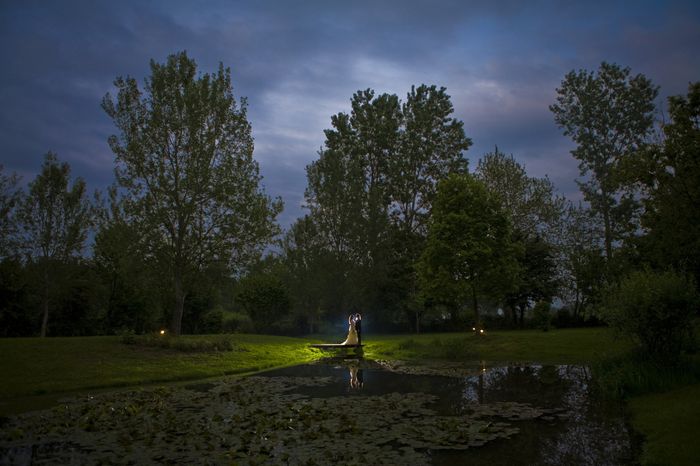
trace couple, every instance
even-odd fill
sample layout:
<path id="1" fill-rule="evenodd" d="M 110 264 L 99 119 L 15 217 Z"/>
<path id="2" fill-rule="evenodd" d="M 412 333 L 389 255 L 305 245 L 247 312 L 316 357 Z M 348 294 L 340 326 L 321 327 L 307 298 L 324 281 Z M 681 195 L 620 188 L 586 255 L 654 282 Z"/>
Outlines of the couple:
<path id="1" fill-rule="evenodd" d="M 361 335 L 362 337 L 361 328 L 361 322 L 362 318 L 360 312 L 355 314 L 351 314 L 348 319 L 349 327 L 348 335 L 346 339 L 341 345 L 361 345 Z"/>

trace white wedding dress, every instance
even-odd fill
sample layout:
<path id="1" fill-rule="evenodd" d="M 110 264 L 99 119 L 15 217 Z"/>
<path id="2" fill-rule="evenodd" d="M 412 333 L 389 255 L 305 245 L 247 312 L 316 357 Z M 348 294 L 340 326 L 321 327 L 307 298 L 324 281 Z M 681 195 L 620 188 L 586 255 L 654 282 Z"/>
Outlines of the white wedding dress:
<path id="1" fill-rule="evenodd" d="M 356 331 L 354 323 L 350 323 L 349 328 L 348 335 L 346 339 L 342 344 L 343 345 L 357 345 L 358 343 L 358 338 L 357 331 Z"/>

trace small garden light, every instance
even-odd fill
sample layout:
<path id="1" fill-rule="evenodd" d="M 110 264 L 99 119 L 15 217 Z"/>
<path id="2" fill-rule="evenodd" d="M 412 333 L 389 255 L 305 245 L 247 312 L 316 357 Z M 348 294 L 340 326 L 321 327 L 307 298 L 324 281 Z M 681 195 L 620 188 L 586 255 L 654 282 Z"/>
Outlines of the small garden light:
<path id="1" fill-rule="evenodd" d="M 161 334 L 159 335 L 165 335 L 166 331 L 163 329 L 161 329 L 159 333 Z"/>

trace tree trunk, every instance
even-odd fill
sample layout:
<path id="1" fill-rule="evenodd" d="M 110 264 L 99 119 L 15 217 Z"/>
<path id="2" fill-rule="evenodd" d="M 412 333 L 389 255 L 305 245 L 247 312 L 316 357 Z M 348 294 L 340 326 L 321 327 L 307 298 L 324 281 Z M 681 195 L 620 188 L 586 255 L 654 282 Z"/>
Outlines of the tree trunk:
<path id="1" fill-rule="evenodd" d="M 472 286 L 472 298 L 475 317 L 475 324 L 477 328 L 481 328 L 481 323 L 478 305 L 477 296 L 476 290 L 474 286 Z"/>
<path id="2" fill-rule="evenodd" d="M 48 323 L 49 309 L 49 276 L 48 271 L 46 268 L 44 271 L 44 287 L 42 300 L 43 310 L 43 316 L 41 329 L 41 333 L 40 335 L 42 338 L 46 336 Z"/>
<path id="3" fill-rule="evenodd" d="M 415 322 L 416 334 L 419 334 L 420 332 L 420 312 L 416 310 L 415 315 L 416 320 Z"/>
<path id="4" fill-rule="evenodd" d="M 174 336 L 179 336 L 181 333 L 181 327 L 184 310 L 185 293 L 183 289 L 182 276 L 178 273 L 176 273 L 175 280 L 175 306 L 171 326 L 171 331 Z"/>
<path id="5" fill-rule="evenodd" d="M 510 314 L 514 328 L 518 326 L 518 317 L 516 307 L 515 305 L 511 305 L 513 306 L 509 306 L 510 310 Z"/>
<path id="6" fill-rule="evenodd" d="M 609 207 L 607 203 L 607 195 L 606 191 L 602 190 L 602 209 L 604 221 L 604 239 L 605 245 L 606 257 L 608 264 L 612 258 L 612 229 L 610 217 L 610 212 Z"/>
<path id="7" fill-rule="evenodd" d="M 523 328 L 524 326 L 524 318 L 525 306 L 521 304 L 517 307 L 519 307 L 519 313 L 520 327 Z"/>

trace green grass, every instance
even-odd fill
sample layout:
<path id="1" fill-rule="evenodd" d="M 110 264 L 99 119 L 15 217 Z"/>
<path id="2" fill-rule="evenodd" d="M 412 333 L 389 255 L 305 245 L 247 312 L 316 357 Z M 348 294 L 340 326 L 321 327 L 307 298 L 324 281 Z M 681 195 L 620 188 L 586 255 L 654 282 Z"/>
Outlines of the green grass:
<path id="1" fill-rule="evenodd" d="M 646 465 L 697 465 L 700 457 L 700 446 L 698 440 L 700 433 L 700 383 L 662 393 L 635 397 L 629 400 L 629 408 L 632 414 L 632 423 L 635 429 L 646 437 L 641 462 Z"/>
<path id="2" fill-rule="evenodd" d="M 295 338 L 258 335 L 233 335 L 234 350 L 222 352 L 183 352 L 178 350 L 122 344 L 120 337 L 100 337 L 34 338 L 0 339 L 0 372 L 3 376 L 0 385 L 0 399 L 32 395 L 160 382 L 203 378 L 222 375 L 252 372 L 268 368 L 302 363 L 318 358 L 320 352 L 308 348 L 308 341 Z M 181 339 L 193 341 L 208 339 L 204 336 L 185 336 Z"/>
<path id="3" fill-rule="evenodd" d="M 529 362 L 547 364 L 588 364 L 598 357 L 616 357 L 632 348 L 629 343 L 616 337 L 609 328 L 586 328 L 577 329 L 554 330 L 547 332 L 536 330 L 512 331 L 495 331 L 480 335 L 457 333 L 392 336 L 373 336 L 365 342 L 365 356 L 372 359 L 395 359 L 418 360 L 441 359 L 461 361 L 510 362 Z"/>

